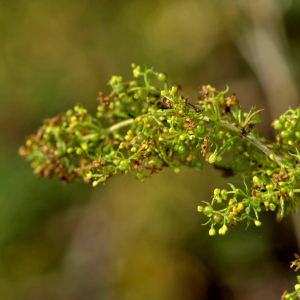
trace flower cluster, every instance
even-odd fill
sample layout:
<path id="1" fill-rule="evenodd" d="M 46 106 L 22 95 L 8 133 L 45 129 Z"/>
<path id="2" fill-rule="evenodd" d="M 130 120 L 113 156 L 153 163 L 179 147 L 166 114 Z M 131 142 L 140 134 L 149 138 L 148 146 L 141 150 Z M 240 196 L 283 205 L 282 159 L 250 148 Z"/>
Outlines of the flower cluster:
<path id="1" fill-rule="evenodd" d="M 181 85 L 174 83 L 169 86 L 167 74 L 155 72 L 152 68 L 133 65 L 133 75 L 136 80 L 125 82 L 121 76 L 113 76 L 109 82 L 112 91 L 106 96 L 100 91 L 96 116 L 90 115 L 83 106 L 78 104 L 74 108 L 51 119 L 47 119 L 37 133 L 26 138 L 26 145 L 19 148 L 19 154 L 30 161 L 35 173 L 38 177 L 44 176 L 48 178 L 55 177 L 66 183 L 83 178 L 85 183 L 96 186 L 101 182 L 105 184 L 108 179 L 118 173 L 126 174 L 131 173 L 138 179 L 142 181 L 166 167 L 171 167 L 177 174 L 182 166 L 201 170 L 204 161 L 212 164 L 227 177 L 240 173 L 244 180 L 245 190 L 239 189 L 230 183 L 231 190 L 215 188 L 211 202 L 203 201 L 206 206 L 198 206 L 198 211 L 203 213 L 209 218 L 206 224 L 210 224 L 209 235 L 215 235 L 217 226 L 218 234 L 225 235 L 230 226 L 235 227 L 245 219 L 248 227 L 251 222 L 260 227 L 259 212 L 277 209 L 277 220 L 282 221 L 292 209 L 296 211 L 299 198 L 294 194 L 299 192 L 298 186 L 300 174 L 300 155 L 298 149 L 300 145 L 300 108 L 294 110 L 290 109 L 273 122 L 274 129 L 278 131 L 275 143 L 260 137 L 254 126 L 260 122 L 259 112 L 254 105 L 249 112 L 243 113 L 235 94 L 227 96 L 228 88 L 224 91 L 218 91 L 209 85 L 201 87 L 200 95 L 193 104 L 181 92 Z M 289 294 L 285 293 L 282 299 L 295 299 L 297 293 Z M 300 291 L 300 285 L 297 285 L 296 292 Z"/>
<path id="2" fill-rule="evenodd" d="M 236 147 L 239 137 L 230 133 L 219 130 L 218 125 L 219 120 L 228 118 L 229 114 L 241 124 L 241 116 L 235 113 L 234 106 L 238 112 L 238 100 L 233 96 L 225 98 L 225 92 L 218 92 L 209 86 L 202 87 L 201 95 L 194 105 L 189 103 L 188 99 L 178 94 L 181 88 L 178 84 L 174 84 L 169 87 L 166 73 L 158 73 L 153 70 L 133 65 L 133 71 L 134 77 L 143 77 L 143 83 L 135 81 L 123 81 L 122 77 L 113 76 L 109 83 L 113 89 L 106 98 L 100 91 L 98 99 L 99 103 L 96 117 L 91 116 L 82 105 L 77 105 L 72 109 L 52 119 L 47 119 L 36 135 L 27 136 L 26 146 L 20 148 L 20 155 L 30 160 L 37 176 L 58 177 L 65 183 L 74 181 L 82 177 L 85 182 L 95 186 L 100 182 L 104 182 L 119 171 L 125 174 L 129 172 L 134 174 L 141 181 L 165 167 L 172 167 L 177 174 L 181 165 L 200 170 L 203 164 L 201 156 L 211 163 L 220 162 L 222 153 Z M 163 89 L 153 85 L 154 80 L 163 82 Z M 223 140 L 223 147 L 218 146 L 218 140 Z M 254 118 L 249 124 L 255 122 Z"/>
<path id="3" fill-rule="evenodd" d="M 222 226 L 219 230 L 219 234 L 225 234 L 230 225 L 235 226 L 245 219 L 259 225 L 258 212 L 279 208 L 279 215 L 281 219 L 292 209 L 296 210 L 295 189 L 299 175 L 298 137 L 300 133 L 299 110 L 289 110 L 273 123 L 274 128 L 280 131 L 274 143 L 261 139 L 253 127 L 260 122 L 259 111 L 254 107 L 247 113 L 243 113 L 235 94 L 227 96 L 228 89 L 220 92 L 208 85 L 201 88 L 200 95 L 193 104 L 181 94 L 181 86 L 175 83 L 169 86 L 166 73 L 159 73 L 150 68 L 133 65 L 133 75 L 137 80 L 125 82 L 121 76 L 113 76 L 109 82 L 112 89 L 108 96 L 99 93 L 96 117 L 92 116 L 81 104 L 53 118 L 45 120 L 43 125 L 36 134 L 27 137 L 26 144 L 19 149 L 20 155 L 32 161 L 35 174 L 39 177 L 44 176 L 48 178 L 57 177 L 66 183 L 83 178 L 84 182 L 96 186 L 119 172 L 124 174 L 131 173 L 138 179 L 142 181 L 166 167 L 171 167 L 177 174 L 182 166 L 200 170 L 204 160 L 212 164 L 226 176 L 241 173 L 245 180 L 250 181 L 251 189 L 240 190 L 231 185 L 232 191 L 215 189 L 212 201 L 204 208 L 199 205 L 198 209 L 208 216 L 211 225 L 210 236 L 215 234 L 214 226 L 219 222 Z M 214 203 L 226 207 L 218 210 L 213 208 Z"/>

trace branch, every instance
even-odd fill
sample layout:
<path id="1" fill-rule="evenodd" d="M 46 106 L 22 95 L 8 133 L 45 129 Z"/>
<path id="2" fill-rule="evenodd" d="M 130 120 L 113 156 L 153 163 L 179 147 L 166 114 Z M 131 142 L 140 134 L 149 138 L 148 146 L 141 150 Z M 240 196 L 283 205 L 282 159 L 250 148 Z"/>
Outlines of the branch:
<path id="1" fill-rule="evenodd" d="M 253 136 L 249 133 L 243 134 L 242 130 L 224 121 L 221 120 L 217 122 L 219 126 L 225 128 L 238 134 L 239 135 L 241 135 L 252 144 L 259 149 L 265 154 L 269 157 L 273 156 L 277 164 L 281 167 L 287 168 L 286 167 L 281 161 L 283 160 L 283 159 L 277 155 Z M 111 133 L 114 131 L 126 126 L 133 124 L 135 121 L 135 119 L 130 119 L 123 121 L 113 125 L 110 127 L 106 129 L 107 133 Z M 210 119 L 206 116 L 202 119 L 205 121 L 210 121 Z M 294 170 L 292 169 L 288 169 L 290 172 Z M 143 117 L 146 115 L 142 115 L 139 117 Z"/>

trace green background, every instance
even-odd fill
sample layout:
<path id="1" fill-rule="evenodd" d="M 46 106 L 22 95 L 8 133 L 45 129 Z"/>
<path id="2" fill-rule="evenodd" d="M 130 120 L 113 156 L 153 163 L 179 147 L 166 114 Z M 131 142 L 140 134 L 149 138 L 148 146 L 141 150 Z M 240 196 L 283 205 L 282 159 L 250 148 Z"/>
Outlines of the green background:
<path id="1" fill-rule="evenodd" d="M 92 112 L 96 112 L 96 99 L 98 91 L 109 92 L 108 81 L 112 75 L 122 75 L 125 80 L 132 77 L 131 63 L 144 64 L 168 73 L 170 81 L 180 83 L 183 89 L 182 93 L 193 103 L 202 84 L 210 84 L 220 90 L 230 87 L 230 92 L 236 92 L 244 112 L 255 104 L 264 110 L 260 127 L 262 134 L 271 139 L 276 135 L 269 124 L 290 106 L 296 108 L 299 104 L 300 54 L 300 1 L 263 0 L 243 1 L 192 0 L 180 1 L 31 0 L 1 0 L 0 5 L 0 269 L 0 296 L 2 300 L 55 299 L 79 300 L 110 299 L 125 300 L 154 299 L 279 299 L 286 287 L 291 291 L 296 283 L 295 274 L 288 268 L 300 241 L 300 225 L 295 217 L 291 217 L 283 224 L 275 223 L 275 213 L 263 213 L 261 228 L 252 226 L 245 232 L 245 224 L 229 230 L 225 236 L 208 237 L 208 228 L 201 225 L 206 219 L 195 210 L 202 200 L 209 200 L 214 187 L 226 188 L 228 182 L 240 185 L 240 178 L 222 178 L 221 174 L 206 164 L 201 172 L 183 170 L 177 175 L 171 170 L 165 170 L 142 183 L 130 176 L 116 176 L 105 185 L 92 188 L 81 183 L 64 186 L 57 180 L 35 179 L 29 163 L 17 156 L 18 148 L 25 142 L 25 136 L 35 132 L 45 118 L 54 116 L 80 102 Z"/>

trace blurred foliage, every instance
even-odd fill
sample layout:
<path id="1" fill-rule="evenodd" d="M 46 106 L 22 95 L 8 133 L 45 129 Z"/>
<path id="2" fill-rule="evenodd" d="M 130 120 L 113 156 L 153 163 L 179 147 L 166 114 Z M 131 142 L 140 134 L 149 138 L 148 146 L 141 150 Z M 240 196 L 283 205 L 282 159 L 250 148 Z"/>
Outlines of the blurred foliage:
<path id="1" fill-rule="evenodd" d="M 275 134 L 267 125 L 290 106 L 294 107 L 299 104 L 299 87 L 294 83 L 300 80 L 299 32 L 300 8 L 299 1 L 260 0 L 250 1 L 192 0 L 184 1 L 87 1 L 12 0 L 0 2 L 0 141 L 1 182 L 0 199 L 0 294 L 3 299 L 142 299 L 277 299 L 284 288 L 292 289 L 295 278 L 288 264 L 297 250 L 296 235 L 300 227 L 289 219 L 286 224 L 275 224 L 271 213 L 263 217 L 264 227 L 245 230 L 241 226 L 230 233 L 225 240 L 220 237 L 210 239 L 195 208 L 201 200 L 209 199 L 215 185 L 226 188 L 227 179 L 221 178 L 219 173 L 207 167 L 201 172 L 193 171 L 176 175 L 170 170 L 155 176 L 143 184 L 132 178 L 114 178 L 105 186 L 95 191 L 81 184 L 63 186 L 57 181 L 37 180 L 32 174 L 27 164 L 17 156 L 17 149 L 24 141 L 23 137 L 32 133 L 41 125 L 41 119 L 55 115 L 80 102 L 93 111 L 98 91 L 109 92 L 107 81 L 114 73 L 130 77 L 128 66 L 133 62 L 144 63 L 173 75 L 171 81 L 183 83 L 183 92 L 192 99 L 198 95 L 194 87 L 209 83 L 221 90 L 227 85 L 237 94 L 244 110 L 249 110 L 253 104 L 264 109 L 262 134 L 270 137 Z"/>

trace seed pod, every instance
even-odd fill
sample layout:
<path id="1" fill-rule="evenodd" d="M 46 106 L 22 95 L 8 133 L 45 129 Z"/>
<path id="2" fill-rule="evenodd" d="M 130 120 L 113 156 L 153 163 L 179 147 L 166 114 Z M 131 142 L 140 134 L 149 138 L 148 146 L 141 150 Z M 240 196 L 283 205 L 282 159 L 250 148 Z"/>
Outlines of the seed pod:
<path id="1" fill-rule="evenodd" d="M 219 223 L 223 220 L 222 215 L 218 213 L 213 214 L 213 218 L 212 216 L 214 222 Z"/>
<path id="2" fill-rule="evenodd" d="M 211 206 L 207 206 L 203 209 L 203 213 L 208 216 L 209 215 L 212 213 L 213 209 L 213 207 Z"/>
<path id="3" fill-rule="evenodd" d="M 157 79 L 160 81 L 165 82 L 167 79 L 167 74 L 165 73 L 160 73 L 157 75 Z"/>

